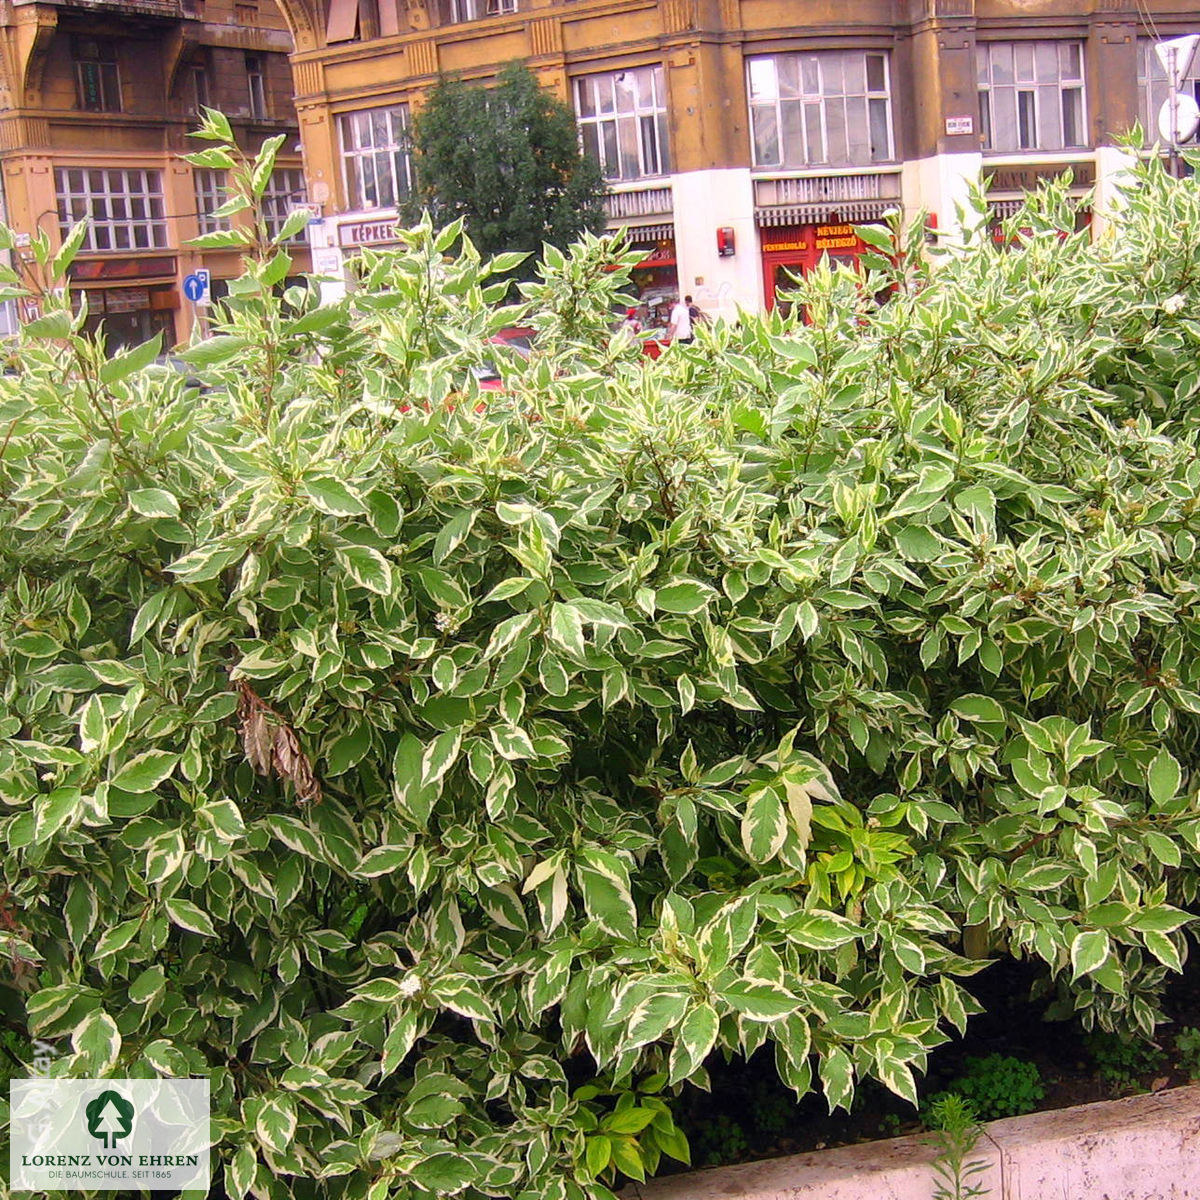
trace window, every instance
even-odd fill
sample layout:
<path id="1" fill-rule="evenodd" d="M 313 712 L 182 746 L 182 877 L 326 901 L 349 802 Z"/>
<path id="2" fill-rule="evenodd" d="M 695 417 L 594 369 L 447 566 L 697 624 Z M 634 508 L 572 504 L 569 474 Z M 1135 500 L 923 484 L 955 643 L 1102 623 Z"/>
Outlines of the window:
<path id="1" fill-rule="evenodd" d="M 451 0 L 450 11 L 450 21 L 455 22 L 463 22 L 472 21 L 486 16 L 517 12 L 517 0 Z"/>
<path id="2" fill-rule="evenodd" d="M 226 187 L 226 172 L 219 170 L 196 168 L 193 174 L 197 217 L 200 233 L 207 233 L 231 228 L 229 218 L 214 218 L 211 214 L 227 200 Z"/>
<path id="3" fill-rule="evenodd" d="M 662 65 L 656 65 L 601 75 L 591 75 L 574 80 L 575 102 L 583 151 L 600 164 L 604 178 L 610 181 L 631 180 L 662 175 L 669 171 L 666 88 Z"/>
<path id="4" fill-rule="evenodd" d="M 393 208 L 411 191 L 412 179 L 408 135 L 408 105 L 402 104 L 393 107 L 373 109 L 343 115 L 339 119 L 347 200 L 352 209 Z"/>
<path id="5" fill-rule="evenodd" d="M 269 236 L 274 239 L 280 231 L 290 212 L 306 200 L 306 192 L 303 172 L 296 168 L 278 168 L 273 171 L 262 201 L 262 208 Z M 307 236 L 303 230 L 289 238 L 290 242 L 304 242 Z"/>
<path id="6" fill-rule="evenodd" d="M 1161 139 L 1158 130 L 1158 113 L 1170 94 L 1164 68 L 1155 51 L 1153 40 L 1142 39 L 1139 49 L 1139 73 L 1140 119 L 1145 135 L 1145 143 L 1149 145 Z M 1193 61 L 1181 92 L 1200 101 L 1200 53 Z M 1195 136 L 1186 144 L 1194 145 L 1200 140 L 1200 136 Z"/>
<path id="7" fill-rule="evenodd" d="M 984 42 L 977 46 L 980 124 L 984 147 L 994 151 L 1055 150 L 1086 146 L 1087 140 L 1082 43 L 1073 41 Z"/>
<path id="8" fill-rule="evenodd" d="M 115 44 L 104 40 L 87 38 L 75 38 L 73 45 L 78 104 L 81 109 L 88 111 L 119 112 L 122 108 L 120 81 Z"/>
<path id="9" fill-rule="evenodd" d="M 890 161 L 893 157 L 890 99 L 890 64 L 886 54 L 857 51 L 825 51 L 751 58 L 747 62 L 754 166 L 796 168 L 812 165 L 853 166 Z"/>
<path id="10" fill-rule="evenodd" d="M 167 225 L 165 220 L 161 172 L 156 170 L 57 168 L 55 172 L 59 222 L 64 236 L 76 222 L 86 217 L 91 221 L 82 249 L 86 251 L 130 251 L 160 249 L 167 246 Z"/>
<path id="11" fill-rule="evenodd" d="M 210 103 L 209 97 L 208 74 L 207 64 L 201 62 L 191 63 L 189 70 L 189 111 L 195 114 L 199 114 L 203 108 L 208 107 Z"/>
<path id="12" fill-rule="evenodd" d="M 245 59 L 249 96 L 249 114 L 251 118 L 260 119 L 266 118 L 267 114 L 264 79 L 263 61 L 259 55 L 246 54 Z"/>

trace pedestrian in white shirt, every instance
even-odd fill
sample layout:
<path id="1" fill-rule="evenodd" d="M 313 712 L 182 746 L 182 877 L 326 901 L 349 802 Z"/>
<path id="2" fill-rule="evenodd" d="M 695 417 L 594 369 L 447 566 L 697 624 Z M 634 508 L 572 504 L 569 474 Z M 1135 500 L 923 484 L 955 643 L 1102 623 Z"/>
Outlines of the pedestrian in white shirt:
<path id="1" fill-rule="evenodd" d="M 677 297 L 671 311 L 666 341 L 670 343 L 677 341 L 690 344 L 693 340 L 693 328 L 688 303 Z"/>

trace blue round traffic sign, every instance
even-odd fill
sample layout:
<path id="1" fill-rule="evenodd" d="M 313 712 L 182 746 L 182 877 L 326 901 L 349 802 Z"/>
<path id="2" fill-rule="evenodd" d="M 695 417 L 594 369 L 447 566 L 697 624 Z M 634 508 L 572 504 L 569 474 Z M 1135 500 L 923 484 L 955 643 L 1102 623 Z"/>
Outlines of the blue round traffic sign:
<path id="1" fill-rule="evenodd" d="M 197 274 L 188 274 L 183 281 L 183 288 L 185 296 L 191 301 L 196 302 L 204 297 L 208 289 L 208 280 Z"/>

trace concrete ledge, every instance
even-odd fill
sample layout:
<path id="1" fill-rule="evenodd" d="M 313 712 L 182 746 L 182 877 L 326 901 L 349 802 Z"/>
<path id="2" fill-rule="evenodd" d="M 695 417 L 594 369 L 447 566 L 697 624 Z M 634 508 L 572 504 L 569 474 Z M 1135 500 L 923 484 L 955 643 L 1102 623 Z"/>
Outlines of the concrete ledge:
<path id="1" fill-rule="evenodd" d="M 1044 1113 L 990 1123 L 973 1157 L 987 1163 L 987 1170 L 974 1181 L 986 1187 L 988 1200 L 1200 1200 L 1200 1085 Z M 931 1200 L 935 1185 L 931 1167 L 936 1152 L 924 1134 L 679 1175 L 626 1190 L 626 1198 L 650 1200 Z"/>

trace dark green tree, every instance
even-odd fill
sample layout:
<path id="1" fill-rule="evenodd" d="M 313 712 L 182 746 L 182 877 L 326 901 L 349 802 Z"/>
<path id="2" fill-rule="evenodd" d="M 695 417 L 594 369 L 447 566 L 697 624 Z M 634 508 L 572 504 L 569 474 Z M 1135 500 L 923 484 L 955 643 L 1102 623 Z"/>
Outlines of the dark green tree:
<path id="1" fill-rule="evenodd" d="M 418 185 L 417 205 L 428 208 L 439 225 L 463 217 L 467 233 L 485 255 L 506 251 L 538 251 L 544 241 L 563 249 L 585 231 L 600 232 L 604 222 L 602 200 L 606 189 L 597 164 L 581 153 L 572 109 L 540 87 L 532 72 L 515 61 L 501 71 L 495 85 L 484 88 L 443 77 L 431 92 L 427 104 L 414 122 L 413 137 Z"/>

